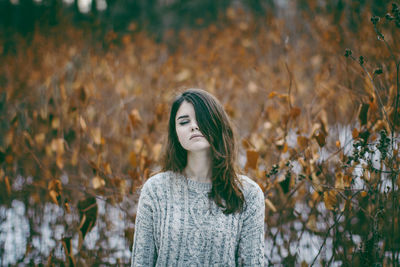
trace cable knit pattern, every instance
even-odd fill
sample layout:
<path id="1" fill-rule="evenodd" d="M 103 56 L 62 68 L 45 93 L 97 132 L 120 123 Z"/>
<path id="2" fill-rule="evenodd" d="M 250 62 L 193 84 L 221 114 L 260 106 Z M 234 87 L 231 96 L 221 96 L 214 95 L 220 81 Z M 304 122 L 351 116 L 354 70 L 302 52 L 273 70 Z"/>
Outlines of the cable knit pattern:
<path id="1" fill-rule="evenodd" d="M 162 172 L 148 179 L 141 190 L 136 218 L 134 239 L 131 266 L 206 266 L 264 266 L 264 222 L 265 208 L 263 192 L 257 184 L 246 176 L 240 176 L 243 186 L 243 191 L 246 203 L 242 212 L 233 214 L 225 215 L 219 207 L 213 201 L 209 200 L 207 195 L 211 188 L 211 184 L 194 181 L 174 172 Z"/>

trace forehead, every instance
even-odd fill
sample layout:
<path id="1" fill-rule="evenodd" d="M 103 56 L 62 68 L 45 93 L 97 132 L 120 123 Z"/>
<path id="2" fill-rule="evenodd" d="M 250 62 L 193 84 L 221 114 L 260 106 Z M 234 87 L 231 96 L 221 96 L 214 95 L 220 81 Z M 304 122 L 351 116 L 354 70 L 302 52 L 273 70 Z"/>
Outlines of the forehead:
<path id="1" fill-rule="evenodd" d="M 192 103 L 185 101 L 183 101 L 178 110 L 176 115 L 176 119 L 180 117 L 181 116 L 188 115 L 189 117 L 193 117 L 195 114 L 194 108 Z"/>

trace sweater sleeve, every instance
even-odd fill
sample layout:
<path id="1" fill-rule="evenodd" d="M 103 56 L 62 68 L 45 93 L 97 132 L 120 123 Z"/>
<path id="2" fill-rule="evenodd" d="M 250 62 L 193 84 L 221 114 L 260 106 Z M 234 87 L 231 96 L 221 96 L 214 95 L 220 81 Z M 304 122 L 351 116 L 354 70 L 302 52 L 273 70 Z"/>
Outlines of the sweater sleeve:
<path id="1" fill-rule="evenodd" d="M 259 186 L 255 184 L 252 189 L 253 189 L 246 200 L 246 205 L 243 214 L 243 222 L 240 234 L 238 249 L 238 266 L 264 266 L 264 228 L 265 206 L 264 194 Z"/>
<path id="2" fill-rule="evenodd" d="M 154 204 L 153 200 L 151 196 L 151 191 L 148 184 L 145 184 L 142 189 L 139 199 L 137 212 L 136 217 L 134 238 L 132 250 L 131 266 L 147 266 L 155 266 L 157 258 L 157 253 L 154 239 L 153 224 L 153 220 Z"/>

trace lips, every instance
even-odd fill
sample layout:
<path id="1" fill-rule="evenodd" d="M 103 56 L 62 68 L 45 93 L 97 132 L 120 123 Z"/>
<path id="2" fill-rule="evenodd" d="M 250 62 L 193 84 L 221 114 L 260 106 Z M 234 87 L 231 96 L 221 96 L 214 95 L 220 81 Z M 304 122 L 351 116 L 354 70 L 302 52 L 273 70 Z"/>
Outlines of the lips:
<path id="1" fill-rule="evenodd" d="M 203 137 L 203 135 L 197 134 L 193 135 L 190 137 L 190 140 L 197 137 Z"/>

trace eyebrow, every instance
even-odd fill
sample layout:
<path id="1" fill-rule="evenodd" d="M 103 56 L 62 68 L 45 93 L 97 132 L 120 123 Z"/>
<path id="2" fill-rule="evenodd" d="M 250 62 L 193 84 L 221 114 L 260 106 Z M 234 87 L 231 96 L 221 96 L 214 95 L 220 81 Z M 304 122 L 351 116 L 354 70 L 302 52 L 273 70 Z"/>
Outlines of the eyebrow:
<path id="1" fill-rule="evenodd" d="M 177 120 L 185 118 L 189 118 L 189 116 L 187 115 L 181 115 L 183 116 L 179 116 L 177 119 Z"/>

